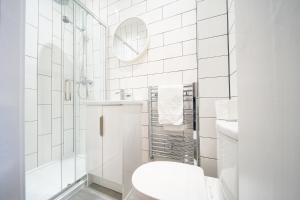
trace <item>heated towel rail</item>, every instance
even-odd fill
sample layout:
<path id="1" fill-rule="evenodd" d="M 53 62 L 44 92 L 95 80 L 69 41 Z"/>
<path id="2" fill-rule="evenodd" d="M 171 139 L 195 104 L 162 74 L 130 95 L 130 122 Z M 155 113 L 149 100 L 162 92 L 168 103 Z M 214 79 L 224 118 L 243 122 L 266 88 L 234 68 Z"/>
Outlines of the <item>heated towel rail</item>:
<path id="1" fill-rule="evenodd" d="M 183 92 L 183 120 L 182 129 L 173 131 L 164 127 L 164 125 L 159 124 L 158 115 L 157 103 L 158 99 L 158 86 L 153 86 L 149 87 L 149 96 L 148 100 L 149 112 L 149 149 L 150 159 L 155 160 L 171 160 L 190 164 L 199 165 L 199 141 L 198 118 L 198 114 L 197 83 L 193 83 L 188 85 L 184 85 Z"/>

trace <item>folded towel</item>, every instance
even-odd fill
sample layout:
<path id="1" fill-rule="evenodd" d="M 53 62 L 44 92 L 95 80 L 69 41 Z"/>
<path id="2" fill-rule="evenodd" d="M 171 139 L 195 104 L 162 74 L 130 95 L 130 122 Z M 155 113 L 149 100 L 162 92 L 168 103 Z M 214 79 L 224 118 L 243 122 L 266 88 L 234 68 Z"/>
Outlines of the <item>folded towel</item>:
<path id="1" fill-rule="evenodd" d="M 183 132 L 185 129 L 185 125 L 163 125 L 163 130 L 171 132 Z"/>
<path id="2" fill-rule="evenodd" d="M 181 125 L 183 122 L 183 85 L 170 85 L 168 86 L 159 86 L 158 89 L 158 107 L 159 123 L 165 125 Z"/>

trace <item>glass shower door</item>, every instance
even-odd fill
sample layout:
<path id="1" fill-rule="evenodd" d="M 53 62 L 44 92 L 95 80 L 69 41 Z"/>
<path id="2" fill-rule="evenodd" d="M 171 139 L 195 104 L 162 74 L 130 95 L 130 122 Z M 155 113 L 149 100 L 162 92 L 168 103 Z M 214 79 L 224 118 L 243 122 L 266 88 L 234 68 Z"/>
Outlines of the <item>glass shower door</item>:
<path id="1" fill-rule="evenodd" d="M 62 51 L 63 73 L 63 100 L 62 109 L 63 113 L 62 134 L 62 160 L 61 164 L 62 172 L 62 181 L 61 179 L 63 189 L 75 182 L 75 147 L 74 143 L 75 137 L 75 125 L 74 121 L 75 111 L 76 105 L 75 107 L 74 83 L 75 79 L 74 62 L 74 24 L 74 5 L 73 1 L 69 1 L 69 3 L 65 5 L 62 5 Z"/>
<path id="2" fill-rule="evenodd" d="M 64 1 L 39 1 L 40 6 L 47 9 L 47 13 L 39 13 L 37 27 L 26 25 L 26 43 L 35 41 L 37 51 L 34 55 L 32 51 L 25 52 L 25 65 L 26 70 L 25 77 L 25 145 L 26 177 L 26 200 L 41 200 L 48 199 L 59 193 L 86 175 L 85 147 L 86 131 L 86 114 L 87 102 L 91 100 L 104 100 L 105 94 L 105 28 L 80 5 L 73 1 Z M 32 32 L 36 29 L 38 36 L 37 40 Z M 48 2 L 52 3 L 43 5 Z"/>
<path id="3" fill-rule="evenodd" d="M 87 115 L 86 117 L 87 102 L 96 100 L 100 101 L 105 99 L 105 27 L 102 25 L 80 5 L 74 2 L 72 2 L 67 5 L 63 6 L 63 24 L 62 28 L 63 36 L 63 65 L 64 93 L 63 114 L 64 118 L 63 129 L 63 142 L 62 165 L 62 188 L 66 187 L 78 180 L 82 178 L 86 175 L 86 131 Z"/>
<path id="4" fill-rule="evenodd" d="M 76 172 L 75 175 L 77 180 L 86 174 L 86 151 L 87 115 L 86 117 L 87 109 L 87 105 L 88 101 L 103 101 L 105 98 L 105 27 L 99 23 L 96 19 L 87 12 L 79 5 L 75 4 L 74 10 L 75 12 L 74 41 L 75 49 L 74 47 L 75 59 L 74 69 L 75 73 L 75 91 L 75 121 L 76 127 L 75 132 L 76 136 L 75 143 L 76 147 L 75 150 L 75 161 L 76 165 L 75 168 Z"/>
<path id="5" fill-rule="evenodd" d="M 74 51 L 75 57 L 74 61 L 75 81 L 74 80 L 75 88 L 74 87 L 75 97 L 75 125 L 76 123 L 75 132 L 75 176 L 76 180 L 80 179 L 86 174 L 85 151 L 86 119 L 86 105 L 89 94 L 89 90 L 94 80 L 87 78 L 87 56 L 86 58 L 87 50 L 87 45 L 88 41 L 86 19 L 87 12 L 75 3 L 74 10 L 75 15 L 74 36 Z"/>

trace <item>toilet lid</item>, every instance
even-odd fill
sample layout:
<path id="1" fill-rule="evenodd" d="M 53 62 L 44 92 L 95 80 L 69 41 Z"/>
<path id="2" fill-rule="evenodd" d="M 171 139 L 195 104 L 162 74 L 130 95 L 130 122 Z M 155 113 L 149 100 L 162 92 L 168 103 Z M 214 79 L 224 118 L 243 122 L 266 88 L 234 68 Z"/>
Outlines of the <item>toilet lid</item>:
<path id="1" fill-rule="evenodd" d="M 132 177 L 132 183 L 134 188 L 139 192 L 147 196 L 155 199 L 168 200 L 207 200 L 207 193 L 205 184 L 204 175 L 202 168 L 195 166 L 181 163 L 164 161 L 157 161 L 144 164 L 138 168 L 137 168 Z"/>

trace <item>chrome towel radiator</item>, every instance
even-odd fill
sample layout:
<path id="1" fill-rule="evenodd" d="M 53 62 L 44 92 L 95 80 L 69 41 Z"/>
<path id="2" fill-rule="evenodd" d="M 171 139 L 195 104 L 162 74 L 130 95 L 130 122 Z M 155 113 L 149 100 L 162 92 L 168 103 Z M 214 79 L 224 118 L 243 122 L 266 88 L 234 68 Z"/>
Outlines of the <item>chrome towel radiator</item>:
<path id="1" fill-rule="evenodd" d="M 199 165 L 199 143 L 198 118 L 198 114 L 197 83 L 193 83 L 188 85 L 184 85 L 183 92 L 183 122 L 182 129 L 174 131 L 170 130 L 165 130 L 164 125 L 159 124 L 158 115 L 157 102 L 159 97 L 158 94 L 158 87 L 155 86 L 149 87 L 149 96 L 148 100 L 149 116 L 149 149 L 150 159 L 155 160 L 169 160 L 191 164 L 195 165 Z"/>

